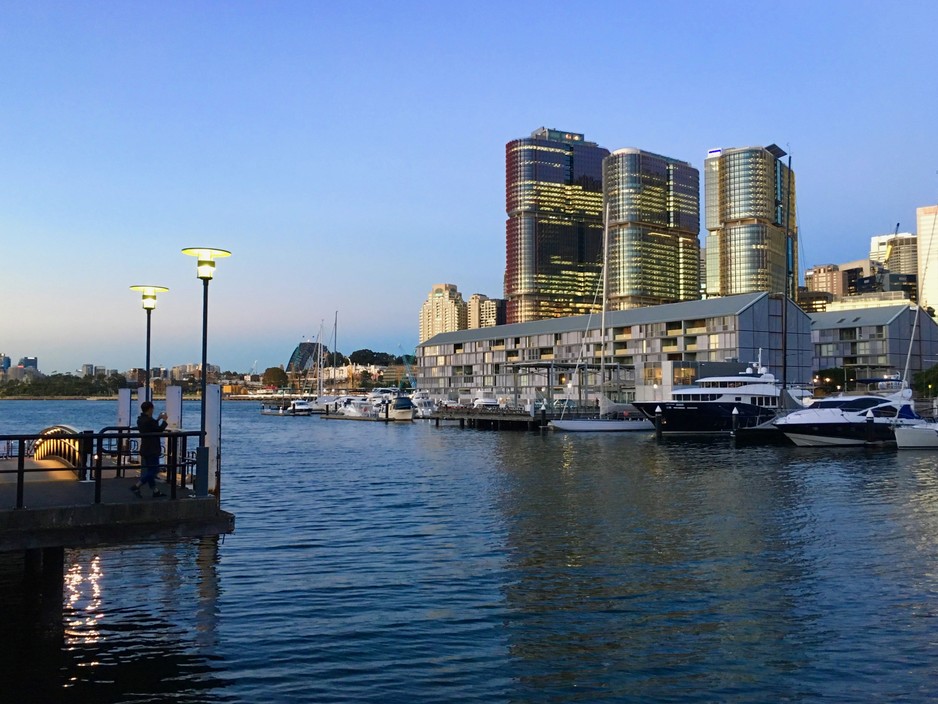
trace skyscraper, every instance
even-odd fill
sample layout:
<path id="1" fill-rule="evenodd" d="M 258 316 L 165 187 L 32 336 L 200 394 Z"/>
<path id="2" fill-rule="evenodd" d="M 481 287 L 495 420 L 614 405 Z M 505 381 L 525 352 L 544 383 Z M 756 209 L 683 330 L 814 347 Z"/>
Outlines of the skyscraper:
<path id="1" fill-rule="evenodd" d="M 433 336 L 443 332 L 452 332 L 467 329 L 467 306 L 456 286 L 444 283 L 434 285 L 427 299 L 421 307 L 419 327 L 419 342 L 422 343 Z"/>
<path id="2" fill-rule="evenodd" d="M 917 235 L 918 247 L 917 256 L 919 296 L 918 301 L 922 307 L 938 309 L 938 205 L 917 208 Z"/>
<path id="3" fill-rule="evenodd" d="M 723 296 L 759 291 L 786 292 L 794 298 L 797 267 L 797 237 L 795 189 L 794 175 L 782 161 L 786 153 L 775 145 L 767 147 L 752 147 L 711 150 L 705 162 L 706 263 L 706 292 L 708 296 Z"/>
<path id="4" fill-rule="evenodd" d="M 602 161 L 610 151 L 585 140 L 583 134 L 540 128 L 529 136 L 506 144 L 506 265 L 504 285 L 507 323 L 513 323 L 586 313 L 597 309 L 602 255 L 603 216 Z"/>
<path id="5" fill-rule="evenodd" d="M 603 188 L 609 207 L 608 308 L 616 310 L 699 299 L 699 171 L 688 163 L 637 149 L 629 148 L 615 151 L 603 161 Z"/>
<path id="6" fill-rule="evenodd" d="M 896 233 L 880 235 L 871 237 L 870 260 L 875 261 L 889 272 L 895 274 L 917 274 L 917 237 L 912 233 Z"/>

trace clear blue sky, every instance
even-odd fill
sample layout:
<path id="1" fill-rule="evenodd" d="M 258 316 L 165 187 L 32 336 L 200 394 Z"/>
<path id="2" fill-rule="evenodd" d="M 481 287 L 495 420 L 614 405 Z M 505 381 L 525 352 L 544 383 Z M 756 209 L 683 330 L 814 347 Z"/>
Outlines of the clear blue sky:
<path id="1" fill-rule="evenodd" d="M 438 2 L 0 2 L 0 351 L 14 358 L 37 355 L 43 372 L 70 371 L 87 362 L 120 369 L 143 365 L 145 317 L 132 284 L 168 285 L 153 316 L 152 362 L 167 365 L 199 361 L 201 345 L 201 285 L 183 246 L 229 248 L 210 287 L 209 362 L 240 371 L 284 364 L 295 344 L 324 330 L 330 348 L 336 310 L 339 350 L 411 351 L 417 340 L 417 313 L 433 283 L 454 282 L 462 292 L 501 297 L 504 268 L 504 144 L 541 126 L 577 131 L 611 150 L 630 145 L 688 161 L 701 169 L 708 148 L 776 144 L 790 151 L 797 177 L 801 267 L 866 257 L 870 235 L 915 229 L 915 207 L 938 202 L 938 2 Z"/>

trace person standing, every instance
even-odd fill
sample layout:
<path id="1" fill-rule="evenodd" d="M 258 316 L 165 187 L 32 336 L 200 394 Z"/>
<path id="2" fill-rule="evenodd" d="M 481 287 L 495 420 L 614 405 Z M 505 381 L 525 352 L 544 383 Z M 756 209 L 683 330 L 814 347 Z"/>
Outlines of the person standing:
<path id="1" fill-rule="evenodd" d="M 166 496 L 156 488 L 156 478 L 159 472 L 159 464 L 162 451 L 162 445 L 159 435 L 167 426 L 167 416 L 166 412 L 161 412 L 156 420 L 153 416 L 154 408 L 153 402 L 145 401 L 140 406 L 141 412 L 137 420 L 137 429 L 141 433 L 140 446 L 140 453 L 141 474 L 139 479 L 130 489 L 136 496 L 141 497 L 140 487 L 145 484 L 149 486 L 154 498 Z"/>

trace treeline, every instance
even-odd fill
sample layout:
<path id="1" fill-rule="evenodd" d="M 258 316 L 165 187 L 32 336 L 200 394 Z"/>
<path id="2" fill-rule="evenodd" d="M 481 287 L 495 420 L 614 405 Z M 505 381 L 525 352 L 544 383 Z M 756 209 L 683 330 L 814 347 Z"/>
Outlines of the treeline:
<path id="1" fill-rule="evenodd" d="M 83 397 L 116 395 L 119 389 L 130 385 L 127 379 L 119 374 L 80 377 L 66 374 L 53 374 L 48 376 L 37 376 L 21 380 L 6 380 L 0 384 L 0 398 L 10 398 L 22 396 L 35 397 L 57 397 L 68 396 Z"/>

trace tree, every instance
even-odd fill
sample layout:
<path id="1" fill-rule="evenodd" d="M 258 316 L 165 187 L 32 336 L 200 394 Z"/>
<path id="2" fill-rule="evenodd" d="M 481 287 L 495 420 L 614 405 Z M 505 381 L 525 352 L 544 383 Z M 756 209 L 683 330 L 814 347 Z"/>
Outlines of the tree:
<path id="1" fill-rule="evenodd" d="M 272 367 L 265 370 L 262 377 L 263 386 L 280 388 L 287 386 L 289 382 L 288 377 L 285 371 L 278 367 Z"/>
<path id="2" fill-rule="evenodd" d="M 376 353 L 369 349 L 361 349 L 353 352 L 349 355 L 349 359 L 352 363 L 366 366 L 375 364 L 375 359 Z"/>

